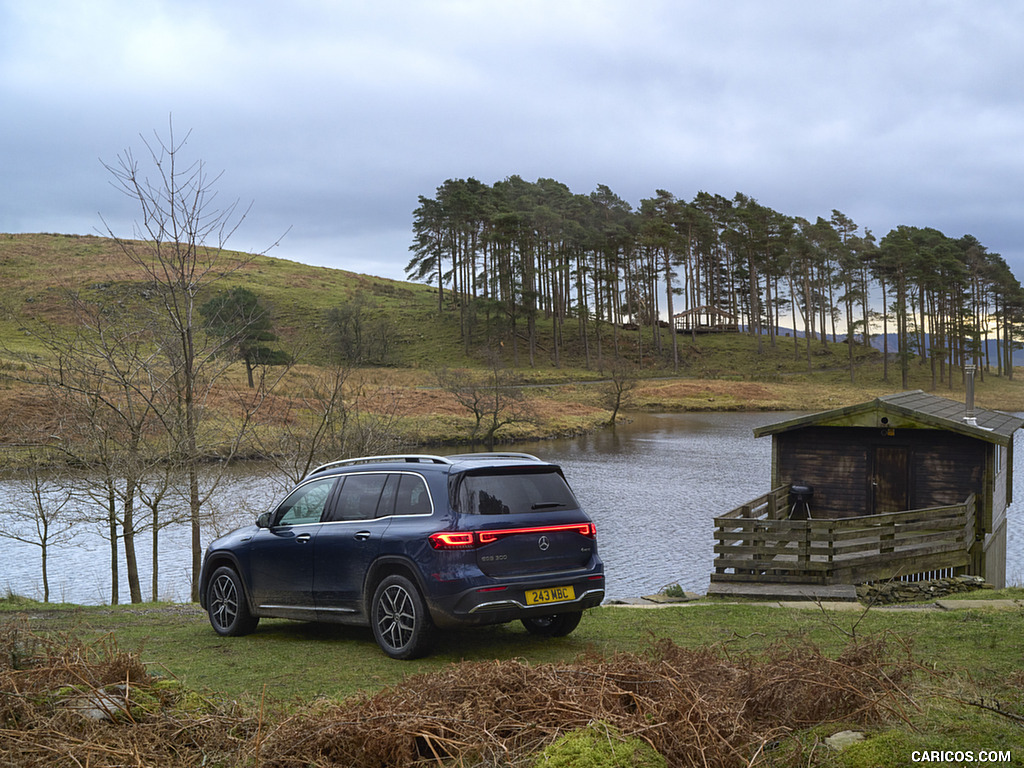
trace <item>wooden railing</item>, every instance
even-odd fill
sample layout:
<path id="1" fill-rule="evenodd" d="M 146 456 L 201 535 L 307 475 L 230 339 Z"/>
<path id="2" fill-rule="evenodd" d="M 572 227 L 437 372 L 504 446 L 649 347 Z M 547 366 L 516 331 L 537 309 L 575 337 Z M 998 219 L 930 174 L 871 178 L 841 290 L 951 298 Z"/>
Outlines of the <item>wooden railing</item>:
<path id="1" fill-rule="evenodd" d="M 784 485 L 715 519 L 716 537 L 713 582 L 779 582 L 829 584 L 848 584 L 899 577 L 932 570 L 966 568 L 970 562 L 970 551 L 975 541 L 975 497 L 972 493 L 962 504 L 898 512 L 838 519 L 787 520 L 789 488 Z"/>

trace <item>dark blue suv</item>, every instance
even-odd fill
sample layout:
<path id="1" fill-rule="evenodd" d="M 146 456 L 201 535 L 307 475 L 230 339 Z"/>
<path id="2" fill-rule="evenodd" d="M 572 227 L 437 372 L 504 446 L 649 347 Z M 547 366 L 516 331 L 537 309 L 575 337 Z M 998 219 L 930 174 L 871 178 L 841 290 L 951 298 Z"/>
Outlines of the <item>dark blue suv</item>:
<path id="1" fill-rule="evenodd" d="M 531 633 L 551 637 L 568 635 L 578 624 L 583 610 L 600 604 L 604 595 L 604 570 L 597 552 L 595 525 L 578 504 L 559 467 L 526 454 L 481 453 L 445 457 L 417 455 L 373 457 L 335 462 L 316 469 L 271 512 L 261 514 L 254 525 L 243 527 L 213 542 L 206 552 L 200 577 L 200 596 L 214 629 L 223 636 L 252 633 L 262 616 L 369 625 L 385 654 L 408 660 L 425 653 L 434 627 L 492 624 L 520 620 Z"/>

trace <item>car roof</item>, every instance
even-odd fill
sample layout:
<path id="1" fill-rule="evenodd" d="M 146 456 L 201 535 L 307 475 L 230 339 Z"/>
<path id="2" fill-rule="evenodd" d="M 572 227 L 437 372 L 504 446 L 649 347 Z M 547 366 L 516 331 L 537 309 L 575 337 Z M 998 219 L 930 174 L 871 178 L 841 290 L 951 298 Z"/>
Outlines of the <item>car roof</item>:
<path id="1" fill-rule="evenodd" d="M 361 469 L 398 469 L 400 465 L 416 465 L 418 469 L 425 469 L 429 471 L 458 472 L 490 467 L 529 466 L 536 467 L 540 466 L 555 467 L 533 455 L 525 453 L 506 452 L 500 453 L 482 452 L 449 455 L 445 456 L 425 454 L 401 454 L 363 457 L 340 460 L 321 465 L 312 471 L 309 476 L 325 472 L 340 473 L 346 470 Z"/>

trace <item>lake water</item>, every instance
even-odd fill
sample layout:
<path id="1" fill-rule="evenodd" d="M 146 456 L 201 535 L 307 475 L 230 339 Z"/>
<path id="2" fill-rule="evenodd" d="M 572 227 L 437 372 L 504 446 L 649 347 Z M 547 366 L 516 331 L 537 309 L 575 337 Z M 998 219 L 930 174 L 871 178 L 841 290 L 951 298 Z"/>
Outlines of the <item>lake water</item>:
<path id="1" fill-rule="evenodd" d="M 783 413 L 636 414 L 631 424 L 576 438 L 518 444 L 510 450 L 530 452 L 561 465 L 578 498 L 597 524 L 599 549 L 606 566 L 608 598 L 621 598 L 650 594 L 677 581 L 685 590 L 706 593 L 713 562 L 713 518 L 770 490 L 770 438 L 754 439 L 752 429 L 796 415 Z M 110 602 L 109 548 L 100 534 L 82 529 L 72 543 L 52 550 L 50 557 L 51 600 L 90 604 Z M 204 532 L 204 544 L 228 528 L 247 523 L 280 496 L 281 488 L 250 466 L 235 470 L 222 488 L 216 505 L 223 511 L 218 526 Z M 160 537 L 160 599 L 186 601 L 190 591 L 188 529 L 181 525 L 166 528 Z M 0 590 L 42 599 L 38 548 L 0 538 Z M 1007 583 L 1020 584 L 1024 578 L 1024 537 L 1020 526 L 1024 500 L 1024 439 L 1019 432 L 1015 460 L 1015 502 L 1009 513 Z M 137 542 L 144 597 L 150 596 L 149 535 L 144 533 Z M 120 602 L 128 602 L 128 587 L 122 569 Z M 0 484 L 0 500 L 9 495 L 9 489 Z"/>

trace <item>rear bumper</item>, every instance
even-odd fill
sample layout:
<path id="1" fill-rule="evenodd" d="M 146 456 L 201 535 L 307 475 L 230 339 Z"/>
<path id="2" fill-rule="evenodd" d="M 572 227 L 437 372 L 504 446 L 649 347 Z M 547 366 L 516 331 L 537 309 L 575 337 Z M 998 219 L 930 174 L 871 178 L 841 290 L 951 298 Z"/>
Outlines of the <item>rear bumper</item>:
<path id="1" fill-rule="evenodd" d="M 600 605 L 605 596 L 605 582 L 603 573 L 591 573 L 581 576 L 577 574 L 568 578 L 556 576 L 495 586 L 493 582 L 487 586 L 467 589 L 455 595 L 430 602 L 431 614 L 435 624 L 442 626 L 482 625 L 504 623 L 528 617 L 580 611 Z M 531 590 L 555 587 L 572 587 L 575 599 L 531 605 L 527 602 L 526 593 Z"/>

